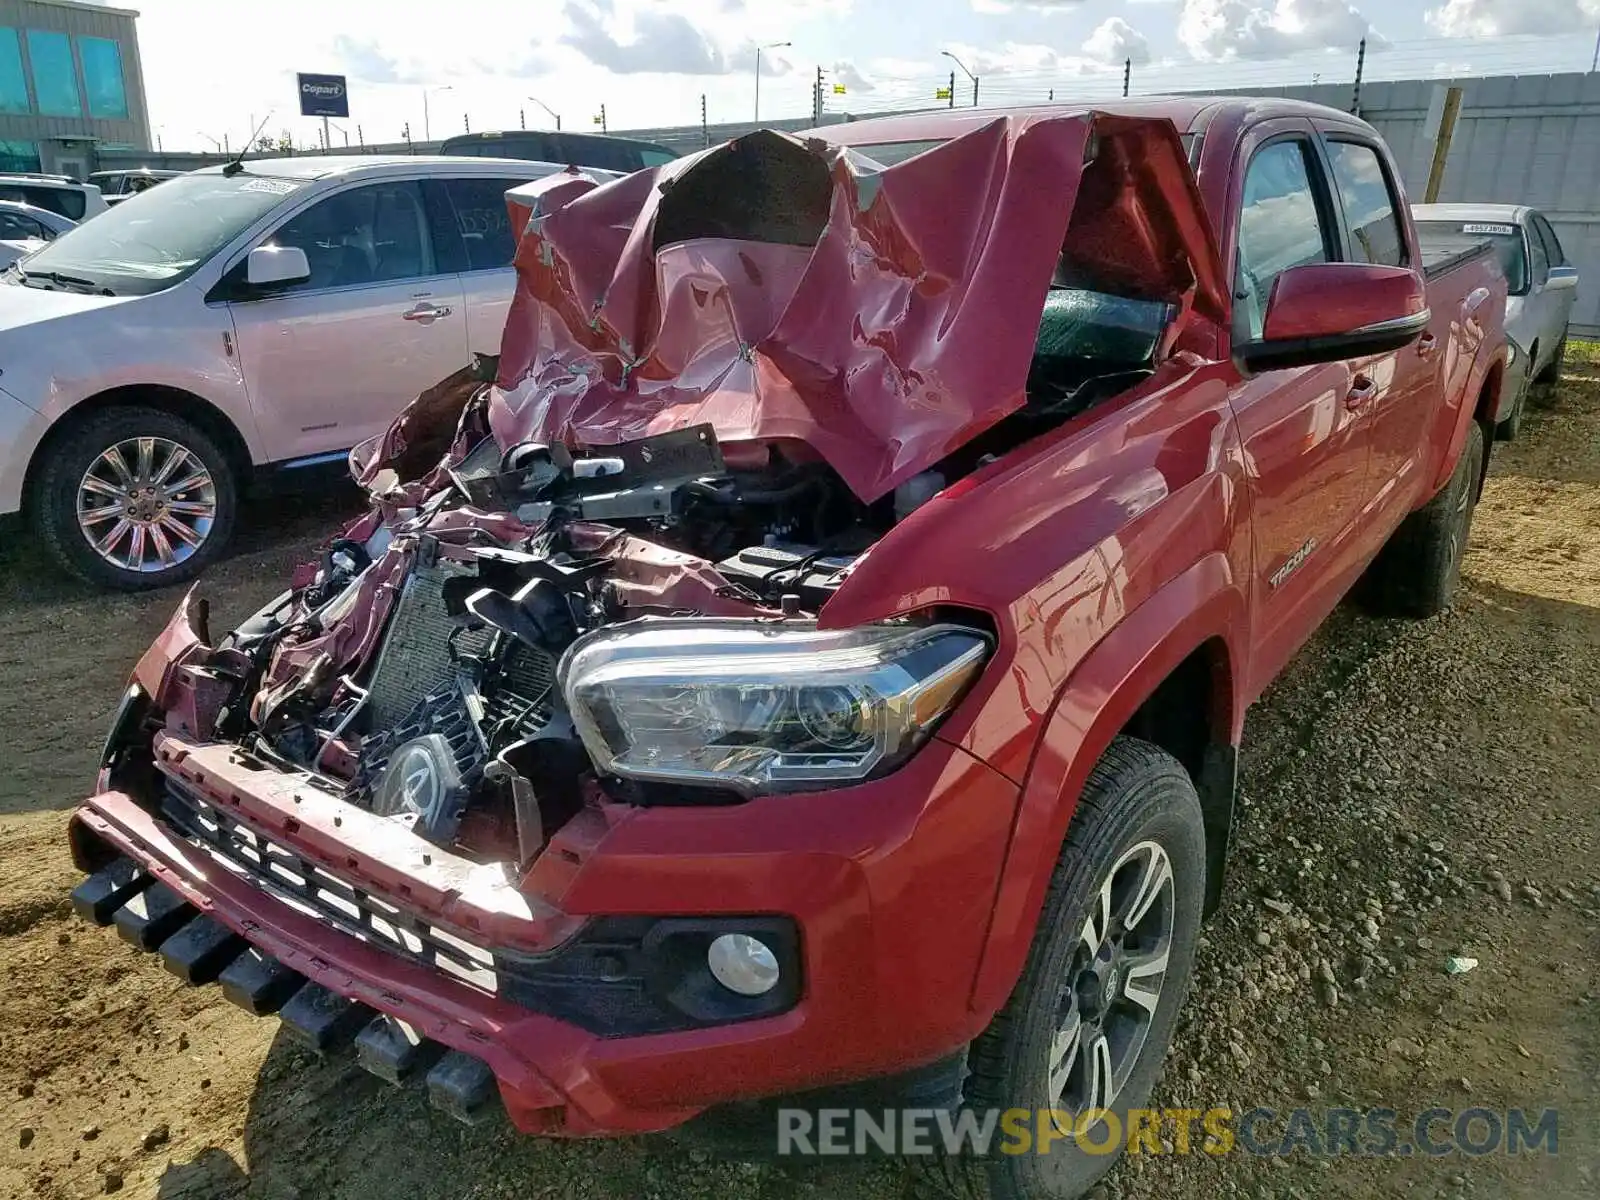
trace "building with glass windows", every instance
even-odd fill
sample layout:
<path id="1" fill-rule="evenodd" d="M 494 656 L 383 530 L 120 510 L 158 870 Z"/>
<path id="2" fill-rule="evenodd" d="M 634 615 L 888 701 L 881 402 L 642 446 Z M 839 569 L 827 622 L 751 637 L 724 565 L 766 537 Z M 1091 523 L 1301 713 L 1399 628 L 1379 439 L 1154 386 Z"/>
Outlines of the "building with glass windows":
<path id="1" fill-rule="evenodd" d="M 67 175 L 81 181 L 94 169 L 99 150 L 147 150 L 151 143 L 136 31 L 136 12 L 78 0 L 0 0 L 0 172 L 40 172 Z"/>

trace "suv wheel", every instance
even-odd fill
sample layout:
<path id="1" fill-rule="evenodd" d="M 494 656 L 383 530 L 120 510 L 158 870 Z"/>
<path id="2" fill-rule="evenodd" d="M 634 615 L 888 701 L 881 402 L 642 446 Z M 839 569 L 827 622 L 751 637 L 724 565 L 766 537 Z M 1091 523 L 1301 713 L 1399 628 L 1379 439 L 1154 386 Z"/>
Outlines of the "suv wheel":
<path id="1" fill-rule="evenodd" d="M 1185 769 L 1171 755 L 1141 740 L 1121 736 L 1114 742 L 1090 776 L 1053 875 L 1024 973 L 1006 1006 L 972 1047 L 965 1103 L 983 1119 L 984 1110 L 1028 1109 L 1032 1136 L 1048 1121 L 1056 1131 L 1047 1153 L 1007 1153 L 928 1164 L 940 1171 L 942 1191 L 1005 1200 L 1067 1200 L 1083 1195 L 1120 1157 L 1106 1145 L 1113 1137 L 1126 1146 L 1130 1111 L 1143 1108 L 1158 1075 L 1189 983 L 1204 897 L 1205 838 L 1198 794 Z"/>
<path id="2" fill-rule="evenodd" d="M 33 497 L 34 520 L 44 545 L 63 567 L 91 584 L 124 590 L 138 590 L 190 580 L 219 555 L 231 535 L 237 504 L 236 480 L 229 461 L 209 435 L 189 421 L 155 409 L 117 408 L 95 413 L 62 435 L 46 453 Z"/>

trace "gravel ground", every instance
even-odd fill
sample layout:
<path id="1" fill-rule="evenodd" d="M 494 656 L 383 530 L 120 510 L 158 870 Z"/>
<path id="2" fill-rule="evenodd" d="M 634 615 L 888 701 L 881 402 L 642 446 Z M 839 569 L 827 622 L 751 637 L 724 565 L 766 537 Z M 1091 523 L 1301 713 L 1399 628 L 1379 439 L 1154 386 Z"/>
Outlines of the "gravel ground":
<path id="1" fill-rule="evenodd" d="M 1404 1120 L 1432 1106 L 1559 1109 L 1560 1154 L 1516 1158 L 1149 1156 L 1126 1159 L 1099 1190 L 1106 1200 L 1395 1195 L 1572 1198 L 1600 1195 L 1600 867 L 1596 867 L 1600 751 L 1600 363 L 1579 353 L 1553 405 L 1532 412 L 1520 443 L 1498 449 L 1467 564 L 1469 583 L 1455 612 L 1426 623 L 1379 622 L 1344 607 L 1252 714 L 1246 734 L 1242 814 L 1227 905 L 1207 930 L 1187 1012 L 1155 1103 L 1165 1108 L 1395 1108 Z M 88 780 L 110 708 L 132 661 L 164 621 L 174 597 L 98 597 L 72 589 L 14 546 L 0 556 L 0 958 L 0 1197 L 73 1198 L 119 1191 L 132 1197 L 395 1200 L 516 1196 L 521 1200 L 789 1200 L 889 1200 L 918 1190 L 910 1176 L 888 1165 L 795 1171 L 721 1161 L 657 1141 L 554 1145 L 434 1119 L 414 1093 L 392 1093 L 352 1066 L 316 1063 L 206 989 L 186 989 L 111 935 L 72 920 L 64 896 L 75 881 L 61 838 L 67 810 Z M 352 501 L 273 505 L 274 528 L 247 530 L 239 553 L 210 575 L 220 628 L 276 591 L 285 571 Z M 1471 973 L 1447 974 L 1451 955 L 1478 959 Z"/>

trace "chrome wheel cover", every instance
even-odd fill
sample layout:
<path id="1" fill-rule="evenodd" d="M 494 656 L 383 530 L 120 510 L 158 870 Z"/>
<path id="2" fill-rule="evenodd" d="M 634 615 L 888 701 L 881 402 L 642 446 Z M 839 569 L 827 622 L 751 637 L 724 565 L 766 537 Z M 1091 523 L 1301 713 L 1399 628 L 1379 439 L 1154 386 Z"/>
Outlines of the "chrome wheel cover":
<path id="1" fill-rule="evenodd" d="M 107 448 L 90 465 L 77 486 L 76 513 L 80 532 L 98 556 L 119 569 L 144 574 L 159 573 L 177 568 L 199 551 L 211 533 L 217 514 L 217 488 L 210 472 L 194 451 L 168 438 L 138 437 L 123 440 Z"/>

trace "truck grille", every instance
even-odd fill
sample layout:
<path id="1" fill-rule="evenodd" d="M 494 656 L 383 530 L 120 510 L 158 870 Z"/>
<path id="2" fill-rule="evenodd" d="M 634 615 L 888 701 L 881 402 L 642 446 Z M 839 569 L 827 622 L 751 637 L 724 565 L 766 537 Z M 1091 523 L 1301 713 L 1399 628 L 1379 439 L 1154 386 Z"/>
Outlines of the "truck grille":
<path id="1" fill-rule="evenodd" d="M 164 818 L 185 837 L 208 850 L 224 866 L 245 877 L 299 911 L 336 926 L 354 936 L 439 970 L 487 992 L 499 992 L 499 972 L 495 955 L 432 925 L 332 874 L 289 849 L 262 836 L 224 812 L 169 779 L 162 810 Z"/>

